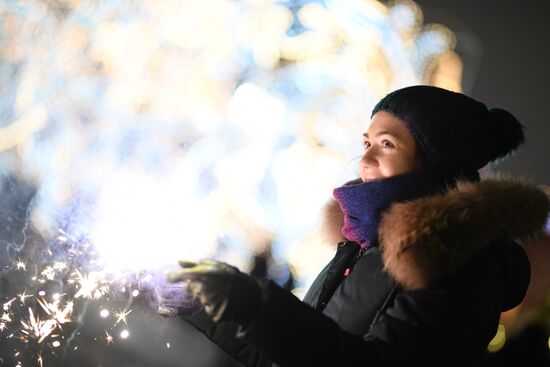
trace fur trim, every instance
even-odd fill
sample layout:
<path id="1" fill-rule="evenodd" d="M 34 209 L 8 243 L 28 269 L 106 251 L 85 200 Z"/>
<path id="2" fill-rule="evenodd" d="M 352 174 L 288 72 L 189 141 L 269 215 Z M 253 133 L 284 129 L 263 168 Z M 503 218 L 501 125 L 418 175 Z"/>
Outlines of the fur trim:
<path id="1" fill-rule="evenodd" d="M 325 205 L 323 213 L 324 214 L 322 219 L 321 230 L 323 238 L 327 243 L 331 244 L 335 244 L 347 240 L 342 236 L 341 230 L 344 224 L 344 217 L 338 202 L 334 199 Z"/>
<path id="2" fill-rule="evenodd" d="M 511 179 L 487 179 L 478 183 L 466 182 L 459 182 L 456 187 L 443 194 L 395 204 L 383 215 L 379 230 L 379 240 L 383 253 L 385 269 L 405 288 L 416 289 L 427 287 L 441 277 L 454 271 L 461 266 L 474 254 L 494 241 L 505 239 L 520 239 L 536 235 L 544 229 L 550 207 L 549 193 L 531 184 Z M 333 243 L 341 242 L 343 238 L 340 232 L 343 225 L 343 215 L 337 202 L 334 200 L 326 206 L 324 222 L 325 237 Z"/>
<path id="3" fill-rule="evenodd" d="M 442 276 L 451 273 L 466 262 L 471 256 L 494 241 L 508 239 L 518 239 L 532 236 L 542 231 L 545 225 L 550 207 L 549 200 L 546 194 L 536 187 L 510 180 L 486 180 L 479 183 L 459 182 L 456 187 L 444 194 L 393 205 L 383 216 L 379 230 L 380 242 L 383 253 L 385 269 L 404 287 L 414 289 L 427 287 Z"/>

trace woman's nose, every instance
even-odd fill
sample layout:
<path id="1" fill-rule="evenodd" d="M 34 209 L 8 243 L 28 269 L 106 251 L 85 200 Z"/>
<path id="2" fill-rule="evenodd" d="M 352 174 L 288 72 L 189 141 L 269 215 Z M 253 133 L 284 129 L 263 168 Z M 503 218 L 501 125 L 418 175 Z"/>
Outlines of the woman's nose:
<path id="1" fill-rule="evenodd" d="M 370 148 L 366 150 L 361 159 L 363 162 L 367 163 L 372 166 L 378 166 L 378 161 L 377 157 L 376 148 L 374 147 L 370 147 Z"/>

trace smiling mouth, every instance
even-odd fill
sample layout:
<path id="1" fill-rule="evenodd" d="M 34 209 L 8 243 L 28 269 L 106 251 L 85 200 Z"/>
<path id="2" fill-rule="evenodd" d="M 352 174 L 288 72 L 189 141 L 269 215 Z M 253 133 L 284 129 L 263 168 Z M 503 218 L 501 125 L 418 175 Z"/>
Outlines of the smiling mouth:
<path id="1" fill-rule="evenodd" d="M 366 168 L 367 167 L 362 167 L 361 171 L 363 171 L 362 177 L 363 182 L 374 180 L 378 179 L 377 175 L 370 173 L 366 174 L 364 173 L 372 171 Z"/>

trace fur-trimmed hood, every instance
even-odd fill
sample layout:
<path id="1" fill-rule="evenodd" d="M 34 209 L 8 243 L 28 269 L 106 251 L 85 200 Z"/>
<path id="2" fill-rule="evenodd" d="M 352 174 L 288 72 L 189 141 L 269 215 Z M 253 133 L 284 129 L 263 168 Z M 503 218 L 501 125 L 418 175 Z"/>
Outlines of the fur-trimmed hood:
<path id="1" fill-rule="evenodd" d="M 404 287 L 414 289 L 426 287 L 441 277 L 451 273 L 464 264 L 471 256 L 490 244 L 499 240 L 517 240 L 535 235 L 543 231 L 550 208 L 549 198 L 543 190 L 533 185 L 513 179 L 489 179 L 476 183 L 464 181 L 445 193 L 401 203 L 395 203 L 383 214 L 379 228 L 379 240 L 382 251 L 385 269 Z M 326 206 L 324 229 L 328 240 L 334 243 L 344 240 L 340 232 L 343 224 L 343 215 L 337 202 L 333 200 Z"/>

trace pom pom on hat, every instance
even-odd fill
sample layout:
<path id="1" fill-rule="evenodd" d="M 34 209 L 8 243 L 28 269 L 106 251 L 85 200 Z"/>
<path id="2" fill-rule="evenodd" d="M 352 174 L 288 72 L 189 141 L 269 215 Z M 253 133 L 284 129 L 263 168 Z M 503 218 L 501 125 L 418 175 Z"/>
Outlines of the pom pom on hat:
<path id="1" fill-rule="evenodd" d="M 424 153 L 431 167 L 446 175 L 452 175 L 475 172 L 490 162 L 502 158 L 513 151 L 524 141 L 523 126 L 510 112 L 497 108 L 488 109 L 484 104 L 463 94 L 431 86 L 419 85 L 399 89 L 389 94 L 380 100 L 373 110 L 372 115 L 379 111 L 385 111 L 391 113 L 403 121 Z"/>
<path id="2" fill-rule="evenodd" d="M 486 121 L 488 133 L 490 140 L 491 153 L 493 160 L 505 157 L 507 155 L 517 149 L 525 140 L 524 129 L 520 122 L 509 112 L 500 108 L 490 108 L 488 111 L 487 121 Z"/>

